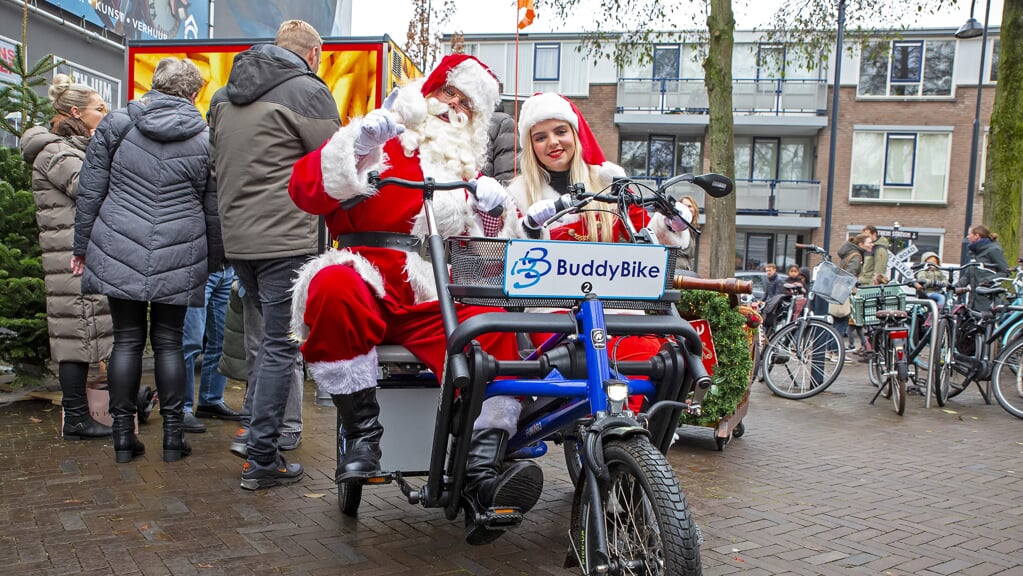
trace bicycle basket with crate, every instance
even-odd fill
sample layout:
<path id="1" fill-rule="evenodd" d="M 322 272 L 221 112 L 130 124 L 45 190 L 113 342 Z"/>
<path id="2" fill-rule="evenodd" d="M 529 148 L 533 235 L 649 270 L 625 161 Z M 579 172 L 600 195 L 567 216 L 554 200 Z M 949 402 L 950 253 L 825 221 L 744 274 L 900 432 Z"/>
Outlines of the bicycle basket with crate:
<path id="1" fill-rule="evenodd" d="M 904 310 L 906 305 L 906 294 L 900 285 L 890 286 L 866 286 L 858 288 L 857 293 L 851 296 L 852 317 L 857 326 L 870 326 L 879 324 L 880 320 L 876 319 L 876 312 L 883 310 Z"/>
<path id="2" fill-rule="evenodd" d="M 810 288 L 811 292 L 831 304 L 843 304 L 849 298 L 857 279 L 854 275 L 842 269 L 830 262 L 824 261 L 820 265 L 817 271 L 817 275 Z"/>

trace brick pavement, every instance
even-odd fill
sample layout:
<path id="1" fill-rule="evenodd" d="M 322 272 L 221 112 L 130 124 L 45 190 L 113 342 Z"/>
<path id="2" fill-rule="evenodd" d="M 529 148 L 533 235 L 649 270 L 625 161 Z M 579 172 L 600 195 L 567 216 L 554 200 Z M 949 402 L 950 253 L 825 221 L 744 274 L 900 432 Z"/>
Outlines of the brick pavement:
<path id="1" fill-rule="evenodd" d="M 0 565 L 4 574 L 162 574 L 557 575 L 574 573 L 558 568 L 564 558 L 571 488 L 556 448 L 543 460 L 547 481 L 544 496 L 521 529 L 486 547 L 465 546 L 459 521 L 447 521 L 441 512 L 407 504 L 394 487 L 366 489 L 358 520 L 346 518 L 337 511 L 332 434 L 333 409 L 315 406 L 310 385 L 305 408 L 306 430 L 301 448 L 289 455 L 306 466 L 308 476 L 299 484 L 249 494 L 238 487 L 241 461 L 226 451 L 234 423 L 211 421 L 209 433 L 189 436 L 196 453 L 175 464 L 160 461 L 160 419 L 156 414 L 140 433 L 150 452 L 130 465 L 115 465 L 109 442 L 63 442 L 59 437 L 59 409 L 42 401 L 23 401 L 0 409 Z M 761 383 L 754 386 L 745 434 L 718 453 L 710 429 L 686 427 L 668 458 L 679 475 L 706 541 L 702 550 L 705 575 L 1023 575 L 1023 424 L 995 406 L 984 406 L 974 388 L 945 409 L 923 409 L 923 398 L 911 395 L 906 415 L 899 418 L 887 404 L 867 405 L 871 392 L 862 365 L 852 364 L 828 393 L 800 402 L 774 398 Z M 228 397 L 237 406 L 241 389 L 232 386 Z"/>

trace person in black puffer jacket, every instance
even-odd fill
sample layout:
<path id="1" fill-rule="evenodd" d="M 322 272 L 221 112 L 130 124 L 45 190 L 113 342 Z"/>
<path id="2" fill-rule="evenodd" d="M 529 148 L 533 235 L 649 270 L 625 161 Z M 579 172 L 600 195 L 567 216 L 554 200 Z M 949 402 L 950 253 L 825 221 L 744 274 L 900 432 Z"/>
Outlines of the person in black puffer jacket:
<path id="1" fill-rule="evenodd" d="M 89 146 L 79 180 L 72 263 L 73 274 L 82 275 L 82 291 L 86 294 L 103 294 L 108 297 L 114 330 L 114 343 L 107 374 L 116 462 L 125 463 L 146 451 L 135 435 L 133 421 L 140 381 L 142 355 L 149 331 L 155 359 L 155 373 L 164 432 L 163 460 L 173 462 L 192 452 L 183 435 L 184 364 L 181 340 L 186 307 L 204 305 L 204 287 L 209 273 L 221 265 L 223 253 L 207 125 L 193 102 L 205 83 L 197 66 L 190 61 L 165 57 L 154 70 L 152 91 L 102 119 Z"/>
<path id="2" fill-rule="evenodd" d="M 515 123 L 513 118 L 504 111 L 503 103 L 498 103 L 491 118 L 488 130 L 488 147 L 486 160 L 480 173 L 494 178 L 505 187 L 515 175 L 515 158 L 519 150 L 515 132 Z"/>

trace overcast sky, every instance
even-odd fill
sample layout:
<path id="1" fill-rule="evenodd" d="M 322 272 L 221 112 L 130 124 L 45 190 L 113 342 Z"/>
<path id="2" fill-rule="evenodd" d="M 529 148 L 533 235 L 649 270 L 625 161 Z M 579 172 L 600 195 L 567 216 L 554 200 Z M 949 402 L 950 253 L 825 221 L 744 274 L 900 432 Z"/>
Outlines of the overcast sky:
<path id="1" fill-rule="evenodd" d="M 352 35 L 365 36 L 379 36 L 387 33 L 402 46 L 405 42 L 408 24 L 412 13 L 412 0 L 353 0 Z M 446 33 L 460 30 L 464 33 L 514 33 L 518 17 L 515 2 L 511 0 L 456 0 L 457 11 L 451 24 L 442 31 Z M 733 9 L 736 15 L 737 29 L 746 30 L 765 25 L 782 0 L 733 0 Z M 942 14 L 924 17 L 918 24 L 922 27 L 958 27 L 969 17 L 970 5 L 969 0 L 958 0 L 959 6 Z M 533 24 L 523 32 L 581 31 L 588 21 L 563 23 L 553 20 L 553 14 L 547 16 L 541 10 Z M 1002 0 L 991 0 L 991 22 L 994 26 L 1000 23 L 1002 10 Z M 978 0 L 975 17 L 982 22 L 985 5 L 984 0 Z M 681 28 L 691 28 L 692 15 L 679 23 Z M 702 6 L 702 2 L 692 4 Z"/>

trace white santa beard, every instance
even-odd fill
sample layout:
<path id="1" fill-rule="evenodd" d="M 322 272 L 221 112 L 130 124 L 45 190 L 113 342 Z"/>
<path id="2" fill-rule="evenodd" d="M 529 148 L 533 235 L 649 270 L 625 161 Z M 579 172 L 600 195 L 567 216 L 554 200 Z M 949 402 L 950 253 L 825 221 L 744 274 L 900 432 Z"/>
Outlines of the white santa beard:
<path id="1" fill-rule="evenodd" d="M 417 129 L 420 158 L 424 174 L 438 180 L 447 179 L 456 179 L 469 180 L 476 176 L 479 166 L 479 160 L 486 148 L 485 142 L 481 145 L 477 142 L 476 123 L 472 121 L 459 125 L 441 119 L 437 114 L 447 112 L 450 118 L 459 113 L 438 100 L 431 98 L 427 100 L 429 112 L 423 122 Z"/>

